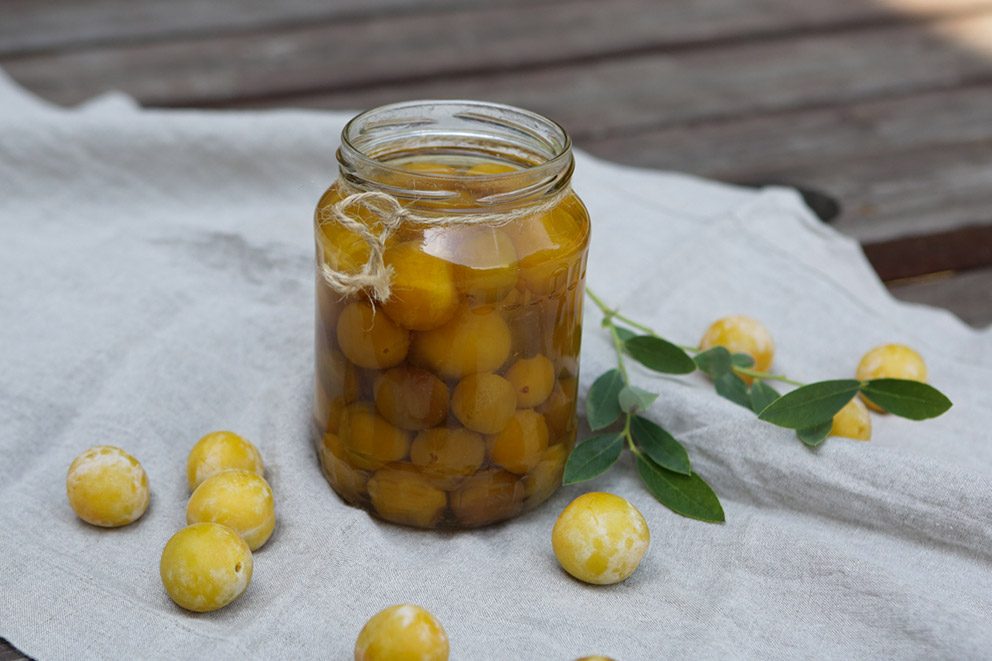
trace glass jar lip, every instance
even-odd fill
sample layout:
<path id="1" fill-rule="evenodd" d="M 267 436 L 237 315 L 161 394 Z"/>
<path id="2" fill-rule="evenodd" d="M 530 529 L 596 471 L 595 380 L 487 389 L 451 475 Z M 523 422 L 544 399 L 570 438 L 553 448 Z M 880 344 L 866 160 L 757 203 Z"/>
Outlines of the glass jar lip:
<path id="1" fill-rule="evenodd" d="M 338 160 L 343 165 L 343 150 L 347 153 L 348 158 L 358 162 L 362 165 L 374 167 L 385 171 L 410 176 L 410 171 L 390 164 L 366 153 L 354 143 L 353 136 L 357 127 L 378 113 L 429 106 L 463 107 L 496 110 L 517 115 L 543 125 L 556 134 L 560 141 L 554 152 L 547 160 L 512 171 L 502 173 L 470 174 L 417 172 L 415 176 L 427 180 L 453 180 L 496 181 L 505 180 L 525 173 L 540 177 L 545 170 L 549 175 L 567 168 L 572 158 L 572 144 L 571 137 L 562 125 L 549 117 L 513 105 L 492 102 L 462 99 L 417 99 L 376 106 L 356 115 L 346 123 L 341 132 L 341 148 L 338 152 Z M 461 113 L 451 113 L 456 116 Z"/>

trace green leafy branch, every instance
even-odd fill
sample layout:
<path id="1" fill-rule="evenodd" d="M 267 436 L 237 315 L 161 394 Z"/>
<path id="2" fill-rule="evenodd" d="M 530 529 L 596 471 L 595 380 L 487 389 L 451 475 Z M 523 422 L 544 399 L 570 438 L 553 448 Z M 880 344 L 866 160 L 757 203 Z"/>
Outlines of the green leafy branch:
<path id="1" fill-rule="evenodd" d="M 824 381 L 806 384 L 778 374 L 753 369 L 754 361 L 748 354 L 735 354 L 722 347 L 707 349 L 673 343 L 646 326 L 608 306 L 600 297 L 587 287 L 586 293 L 603 314 L 602 326 L 609 331 L 617 358 L 617 367 L 600 375 L 591 386 L 586 403 L 586 419 L 591 430 L 598 433 L 575 447 L 565 466 L 563 484 L 572 484 L 596 478 L 614 465 L 626 447 L 634 457 L 639 477 L 656 499 L 680 515 L 708 522 L 723 522 L 726 516 L 716 494 L 691 465 L 687 450 L 667 430 L 639 414 L 651 406 L 659 395 L 632 384 L 624 361 L 626 356 L 657 373 L 680 375 L 701 371 L 711 379 L 717 394 L 754 412 L 764 422 L 795 430 L 797 438 L 810 448 L 818 447 L 829 436 L 834 416 L 860 392 L 892 414 L 917 421 L 939 416 L 952 406 L 949 399 L 932 386 L 914 381 L 887 378 L 864 381 L 849 379 Z M 781 395 L 768 381 L 783 383 L 796 388 Z"/>

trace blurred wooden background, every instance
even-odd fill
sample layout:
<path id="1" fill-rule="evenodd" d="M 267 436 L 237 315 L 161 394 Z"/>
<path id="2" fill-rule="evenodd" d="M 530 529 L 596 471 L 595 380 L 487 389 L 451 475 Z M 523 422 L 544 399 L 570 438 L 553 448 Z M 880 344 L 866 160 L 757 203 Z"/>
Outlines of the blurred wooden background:
<path id="1" fill-rule="evenodd" d="M 945 306 L 973 325 L 992 323 L 992 0 L 336 0 L 170 0 L 0 0 L 0 66 L 26 87 L 55 102 L 72 105 L 104 90 L 119 89 L 152 106 L 228 108 L 289 106 L 353 109 L 414 97 L 470 97 L 519 104 L 554 117 L 570 129 L 578 147 L 619 162 L 677 170 L 742 184 L 787 183 L 808 189 L 812 205 L 844 232 L 859 239 L 880 275 L 899 298 Z M 21 658 L 14 649 L 0 645 L 0 661 Z"/>
<path id="2" fill-rule="evenodd" d="M 107 89 L 119 89 L 152 106 L 229 108 L 286 106 L 353 109 L 414 97 L 467 97 L 511 102 L 553 116 L 569 128 L 578 147 L 619 162 L 684 171 L 731 182 L 793 184 L 810 190 L 813 206 L 825 216 L 840 208 L 834 225 L 863 242 L 867 255 L 898 298 L 946 306 L 974 326 L 992 323 L 992 0 L 340 0 L 334 1 L 192 0 L 0 0 L 0 67 L 31 90 L 57 103 L 74 104 Z"/>

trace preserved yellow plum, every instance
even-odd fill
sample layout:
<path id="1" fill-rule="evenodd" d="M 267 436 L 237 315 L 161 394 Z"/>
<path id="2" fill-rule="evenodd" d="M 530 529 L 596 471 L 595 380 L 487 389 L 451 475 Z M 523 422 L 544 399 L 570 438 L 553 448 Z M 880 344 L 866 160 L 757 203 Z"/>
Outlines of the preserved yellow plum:
<path id="1" fill-rule="evenodd" d="M 313 418 L 314 441 L 323 474 L 341 498 L 386 520 L 420 528 L 481 526 L 505 520 L 548 499 L 560 485 L 563 465 L 575 442 L 577 385 L 585 264 L 590 231 L 588 213 L 569 185 L 573 164 L 568 137 L 557 124 L 528 112 L 493 104 L 442 102 L 395 104 L 360 115 L 344 129 L 338 157 L 341 175 L 321 197 L 315 215 L 316 258 L 316 378 Z"/>
<path id="2" fill-rule="evenodd" d="M 339 435 L 346 455 L 351 464 L 361 469 L 374 470 L 388 463 L 401 460 L 407 455 L 409 447 L 409 433 L 391 424 L 378 414 L 370 404 L 358 401 L 347 408 L 343 416 Z"/>
<path id="3" fill-rule="evenodd" d="M 375 512 L 384 519 L 398 523 L 420 527 L 432 527 L 439 521 L 447 503 L 447 494 L 435 486 L 416 469 L 407 465 L 397 465 L 376 471 L 368 483 L 368 490 Z"/>
<path id="4" fill-rule="evenodd" d="M 521 511 L 524 497 L 524 487 L 518 476 L 499 469 L 487 469 L 479 472 L 465 480 L 458 490 L 452 492 L 450 496 L 450 506 L 458 522 L 467 527 L 475 527 L 490 524 L 513 516 Z"/>
<path id="5" fill-rule="evenodd" d="M 542 414 L 530 409 L 523 409 L 515 412 L 508 424 L 501 432 L 488 438 L 488 453 L 493 463 L 513 473 L 524 474 L 536 466 L 548 444 L 549 434 L 547 425 Z"/>
<path id="6" fill-rule="evenodd" d="M 398 326 L 385 314 L 378 314 L 368 302 L 356 301 L 351 303 L 342 310 L 337 323 L 337 337 L 341 352 L 354 364 L 364 368 L 383 369 L 397 365 L 405 359 L 410 345 L 409 332 Z"/>
<path id="7" fill-rule="evenodd" d="M 459 300 L 455 287 L 453 270 L 451 264 L 424 252 L 418 242 L 409 241 L 387 249 L 384 258 L 385 265 L 393 270 L 392 279 L 392 296 L 382 304 L 385 311 L 399 325 L 412 330 L 428 330 L 441 325 L 453 316 L 458 306 Z"/>
<path id="8" fill-rule="evenodd" d="M 445 383 L 426 370 L 407 366 L 399 366 L 391 369 L 382 374 L 374 383 L 374 399 L 379 413 L 392 424 L 403 429 L 420 430 L 440 424 L 447 417 L 449 397 L 448 389 Z"/>
<path id="9" fill-rule="evenodd" d="M 471 303 L 493 303 L 505 297 L 517 284 L 519 267 L 515 247 L 508 234 L 500 228 L 466 226 L 462 227 L 428 230 L 425 234 L 423 249 L 429 253 L 450 261 L 454 266 L 455 286 Z"/>
<path id="10" fill-rule="evenodd" d="M 518 408 L 533 408 L 544 402 L 552 392 L 555 382 L 555 373 L 554 366 L 550 359 L 542 355 L 538 355 L 530 358 L 521 358 L 508 368 L 505 376 L 515 389 L 517 404 Z"/>
<path id="11" fill-rule="evenodd" d="M 344 397 L 329 398 L 321 384 L 317 383 L 315 387 L 314 421 L 321 434 L 329 431 L 335 433 L 339 432 L 340 421 L 347 403 Z"/>
<path id="12" fill-rule="evenodd" d="M 574 410 L 578 386 L 577 379 L 573 377 L 566 377 L 559 380 L 554 386 L 551 394 L 546 401 L 539 406 L 537 410 L 544 415 L 548 426 L 551 439 L 548 443 L 567 442 L 571 447 L 576 429 Z"/>
<path id="13" fill-rule="evenodd" d="M 461 483 L 463 479 L 475 473 L 484 462 L 486 453 L 485 442 L 480 434 L 461 428 L 439 428 L 419 432 L 411 444 L 410 453 L 411 463 L 416 467 L 435 484 L 446 490 L 450 490 Z"/>
<path id="14" fill-rule="evenodd" d="M 317 359 L 318 363 L 317 374 L 325 393 L 333 392 L 338 393 L 345 404 L 355 401 L 359 394 L 359 381 L 358 370 L 355 365 L 348 361 L 340 351 L 324 346 L 318 346 Z"/>
<path id="15" fill-rule="evenodd" d="M 564 201 L 563 206 L 527 219 L 510 227 L 511 236 L 520 258 L 520 278 L 528 289 L 537 295 L 548 294 L 557 290 L 567 290 L 568 283 L 574 279 L 573 271 L 582 267 L 588 229 L 582 222 L 577 211 L 568 207 L 580 203 L 577 199 Z"/>
<path id="16" fill-rule="evenodd" d="M 516 408 L 516 394 L 513 386 L 507 379 L 492 373 L 482 373 L 468 375 L 458 383 L 453 392 L 451 403 L 451 411 L 466 428 L 476 432 L 492 434 L 501 431 L 506 427 L 513 415 Z"/>
<path id="17" fill-rule="evenodd" d="M 555 444 L 546 449 L 542 454 L 540 460 L 535 466 L 523 479 L 525 492 L 526 504 L 542 502 L 555 492 L 561 484 L 565 462 L 568 456 L 567 447 L 563 444 Z"/>
<path id="18" fill-rule="evenodd" d="M 511 344 L 510 330 L 504 318 L 491 307 L 475 308 L 463 307 L 450 322 L 434 330 L 415 334 L 412 345 L 413 359 L 446 378 L 456 379 L 471 373 L 495 371 L 509 358 Z"/>
<path id="19" fill-rule="evenodd" d="M 518 169 L 507 163 L 491 162 L 483 162 L 468 167 L 465 171 L 466 175 L 477 176 L 483 176 L 508 173 L 514 172 Z"/>
<path id="20" fill-rule="evenodd" d="M 346 502 L 354 504 L 359 503 L 366 493 L 369 475 L 366 471 L 352 467 L 339 437 L 334 433 L 326 432 L 319 449 L 319 457 L 322 469 L 327 479 Z"/>

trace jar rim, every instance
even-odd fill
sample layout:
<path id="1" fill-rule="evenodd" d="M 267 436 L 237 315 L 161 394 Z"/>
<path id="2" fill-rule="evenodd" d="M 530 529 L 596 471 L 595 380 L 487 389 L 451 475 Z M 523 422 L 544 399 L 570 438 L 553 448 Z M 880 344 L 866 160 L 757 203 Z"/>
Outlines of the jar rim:
<path id="1" fill-rule="evenodd" d="M 548 188 L 554 188 L 557 182 L 570 179 L 573 158 L 571 137 L 561 124 L 538 113 L 510 105 L 484 101 L 452 99 L 421 99 L 388 104 L 372 108 L 355 115 L 341 130 L 341 144 L 337 156 L 343 174 L 364 168 L 391 175 L 399 174 L 425 183 L 427 189 L 435 188 L 440 181 L 473 181 L 512 182 L 513 177 L 525 177 L 530 181 L 548 181 Z M 412 135 L 484 138 L 502 146 L 526 151 L 535 160 L 515 162 L 520 168 L 509 172 L 477 174 L 412 172 L 375 153 L 376 143 L 366 144 L 376 132 L 388 135 L 389 130 L 399 135 L 405 131 Z M 437 129 L 440 120 L 464 123 L 463 129 Z"/>

